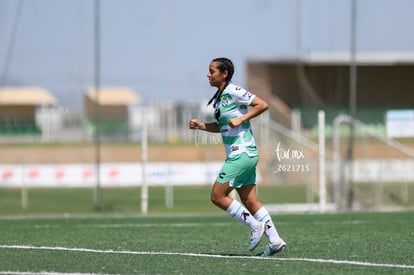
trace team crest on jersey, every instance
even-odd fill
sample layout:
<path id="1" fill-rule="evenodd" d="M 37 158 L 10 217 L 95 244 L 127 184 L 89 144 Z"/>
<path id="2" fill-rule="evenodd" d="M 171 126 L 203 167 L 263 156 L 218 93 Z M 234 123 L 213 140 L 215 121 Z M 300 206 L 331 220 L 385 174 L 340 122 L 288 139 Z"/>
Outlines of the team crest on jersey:
<path id="1" fill-rule="evenodd" d="M 227 106 L 229 103 L 229 97 L 226 95 L 224 95 L 221 99 L 220 103 L 222 107 L 223 106 Z"/>

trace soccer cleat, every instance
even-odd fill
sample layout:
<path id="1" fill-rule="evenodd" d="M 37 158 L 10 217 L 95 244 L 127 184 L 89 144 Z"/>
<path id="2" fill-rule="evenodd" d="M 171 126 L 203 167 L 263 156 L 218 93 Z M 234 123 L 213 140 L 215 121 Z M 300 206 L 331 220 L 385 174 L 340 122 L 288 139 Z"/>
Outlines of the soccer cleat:
<path id="1" fill-rule="evenodd" d="M 276 245 L 277 244 L 271 244 L 269 243 L 266 247 L 264 251 L 258 254 L 257 255 L 257 256 L 261 256 L 263 257 L 267 256 L 271 256 L 282 251 L 286 249 L 287 245 L 285 241 L 284 243 L 283 239 L 281 243 Z"/>
<path id="2" fill-rule="evenodd" d="M 266 225 L 263 223 L 259 222 L 259 224 L 251 230 L 251 236 L 249 250 L 252 251 L 259 245 L 262 237 L 264 233 Z"/>

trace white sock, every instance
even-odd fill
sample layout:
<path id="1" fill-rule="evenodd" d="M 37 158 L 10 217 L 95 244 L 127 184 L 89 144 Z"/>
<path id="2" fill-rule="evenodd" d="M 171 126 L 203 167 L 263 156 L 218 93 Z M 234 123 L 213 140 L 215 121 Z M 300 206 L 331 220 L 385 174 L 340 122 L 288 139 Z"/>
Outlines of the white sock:
<path id="1" fill-rule="evenodd" d="M 263 222 L 266 224 L 265 234 L 269 240 L 269 242 L 273 244 L 277 244 L 281 242 L 281 239 L 273 222 L 271 217 L 268 212 L 264 207 L 261 207 L 254 215 L 254 216 L 258 221 Z"/>
<path id="2" fill-rule="evenodd" d="M 226 212 L 230 214 L 232 217 L 246 225 L 251 229 L 258 225 L 258 222 L 254 217 L 241 203 L 234 199 L 231 204 L 226 210 Z"/>

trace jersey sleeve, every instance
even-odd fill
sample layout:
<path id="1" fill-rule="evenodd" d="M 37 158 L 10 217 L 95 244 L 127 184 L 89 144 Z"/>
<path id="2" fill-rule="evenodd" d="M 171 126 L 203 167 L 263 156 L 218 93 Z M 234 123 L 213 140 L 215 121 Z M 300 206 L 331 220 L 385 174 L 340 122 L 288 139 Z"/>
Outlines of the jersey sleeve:
<path id="1" fill-rule="evenodd" d="M 253 100 L 256 96 L 257 95 L 255 95 L 243 88 L 236 86 L 234 90 L 234 95 L 233 93 L 234 101 L 235 101 L 239 103 L 239 105 L 250 105 Z"/>

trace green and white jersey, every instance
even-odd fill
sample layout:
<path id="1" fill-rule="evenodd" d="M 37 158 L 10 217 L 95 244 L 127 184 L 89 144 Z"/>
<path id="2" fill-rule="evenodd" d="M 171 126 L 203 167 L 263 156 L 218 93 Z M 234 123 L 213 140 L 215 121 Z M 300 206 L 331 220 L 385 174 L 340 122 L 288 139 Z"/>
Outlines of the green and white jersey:
<path id="1" fill-rule="evenodd" d="M 227 124 L 230 119 L 239 117 L 248 112 L 248 107 L 256 96 L 243 88 L 230 83 L 226 87 L 217 101 L 215 108 L 215 117 L 217 121 L 220 133 L 221 133 L 226 152 L 227 158 L 234 158 L 245 152 L 248 156 L 257 156 L 258 154 L 250 122 L 246 121 L 238 127 L 232 128 Z"/>

